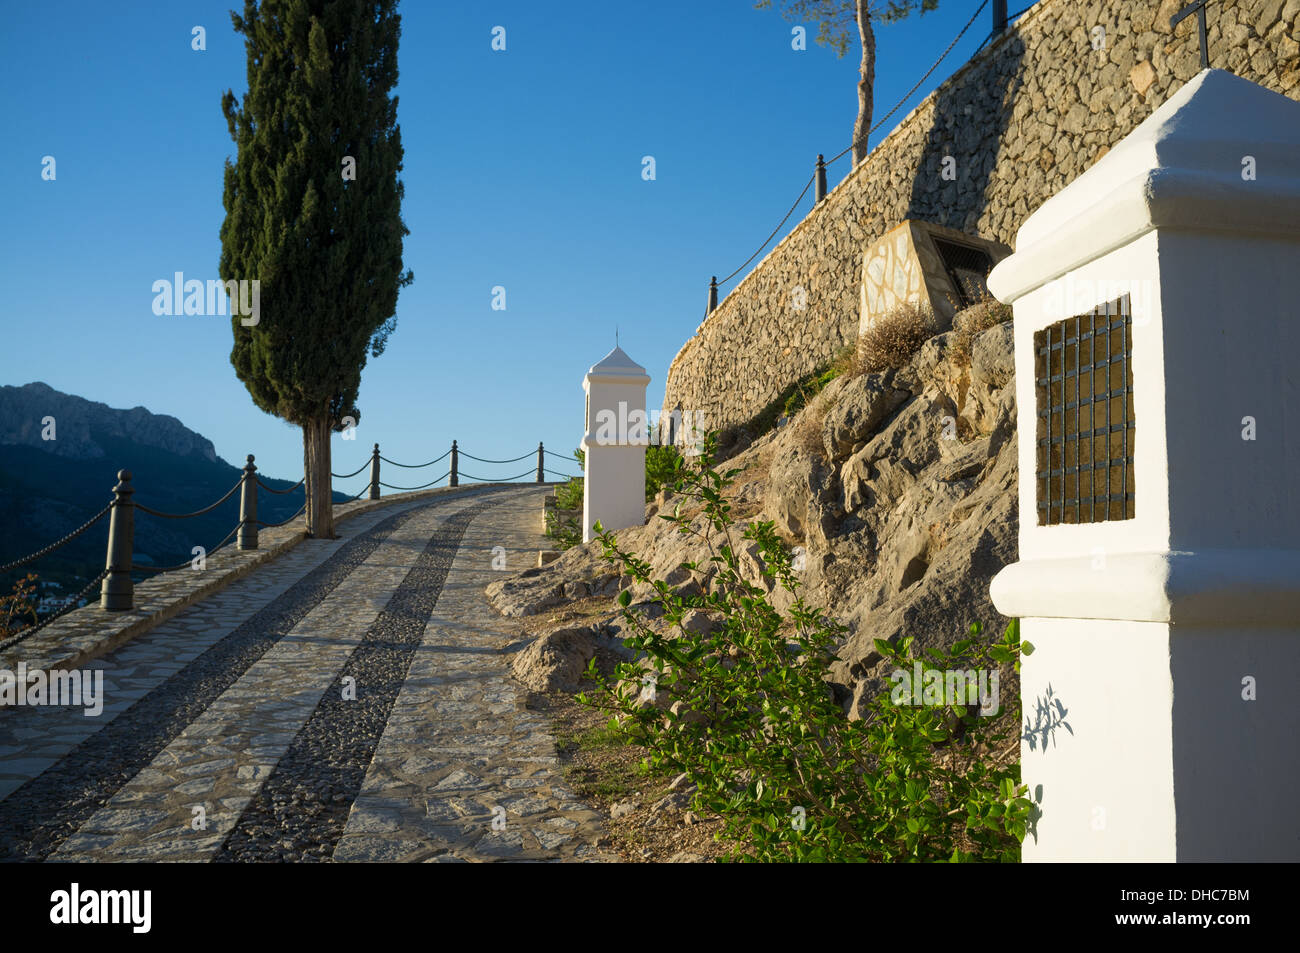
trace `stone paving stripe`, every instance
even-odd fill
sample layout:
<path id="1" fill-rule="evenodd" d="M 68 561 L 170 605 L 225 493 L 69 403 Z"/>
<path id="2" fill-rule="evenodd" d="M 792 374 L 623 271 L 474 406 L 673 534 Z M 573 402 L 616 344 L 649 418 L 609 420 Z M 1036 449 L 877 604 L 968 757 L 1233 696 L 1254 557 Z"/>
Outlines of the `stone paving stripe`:
<path id="1" fill-rule="evenodd" d="M 455 514 L 433 534 L 418 559 L 299 732 L 253 800 L 244 811 L 213 860 L 217 862 L 327 860 L 342 833 L 391 712 L 469 522 L 497 502 L 485 501 Z M 355 678 L 355 699 L 343 700 L 344 679 Z"/>
<path id="2" fill-rule="evenodd" d="M 152 760 L 218 697 L 239 680 L 252 665 L 291 630 L 396 529 L 425 507 L 416 506 L 387 518 L 342 545 L 340 549 L 228 635 L 51 766 L 0 802 L 0 860 L 43 860 Z"/>

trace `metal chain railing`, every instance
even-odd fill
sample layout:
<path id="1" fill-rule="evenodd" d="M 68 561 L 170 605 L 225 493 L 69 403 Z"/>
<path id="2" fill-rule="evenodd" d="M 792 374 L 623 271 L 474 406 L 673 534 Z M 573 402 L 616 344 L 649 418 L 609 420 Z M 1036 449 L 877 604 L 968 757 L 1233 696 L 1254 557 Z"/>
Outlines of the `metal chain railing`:
<path id="1" fill-rule="evenodd" d="M 401 464 L 380 455 L 380 459 L 392 465 L 404 468 L 416 469 L 421 468 L 435 464 L 443 460 L 451 454 L 451 449 L 439 457 L 426 463 L 415 465 Z"/>
<path id="2" fill-rule="evenodd" d="M 725 277 L 715 282 L 717 284 L 724 284 L 745 269 L 765 248 L 781 229 L 795 211 L 814 182 L 816 177 L 815 172 L 805 185 L 797 198 L 780 222 L 752 255 L 736 269 Z"/>
<path id="3" fill-rule="evenodd" d="M 450 470 L 449 470 L 434 480 L 422 485 L 413 487 L 403 487 L 391 485 L 381 481 L 379 485 L 392 490 L 403 491 L 411 491 L 418 490 L 434 486 L 450 476 Z"/>
<path id="4" fill-rule="evenodd" d="M 281 490 L 277 490 L 269 486 L 259 478 L 256 478 L 257 484 L 260 488 L 276 495 L 285 495 L 293 492 L 305 484 L 305 477 L 289 488 Z"/>
<path id="5" fill-rule="evenodd" d="M 277 528 L 285 525 L 302 515 L 305 512 L 307 504 L 304 500 L 303 505 L 292 515 L 284 520 L 273 523 L 267 523 L 260 520 L 256 521 L 259 528 Z"/>
<path id="6" fill-rule="evenodd" d="M 169 519 L 188 519 L 203 515 L 213 510 L 232 497 L 235 492 L 241 489 L 243 483 L 242 478 L 223 497 L 207 507 L 189 514 L 170 514 L 154 510 L 137 502 L 133 504 L 136 509 L 154 516 Z"/>
<path id="7" fill-rule="evenodd" d="M 158 567 L 143 565 L 132 562 L 130 568 L 132 572 L 138 572 L 154 574 L 176 571 L 192 566 L 193 558 L 172 566 L 166 567 Z M 216 552 L 233 538 L 241 526 L 237 524 L 219 543 L 203 552 L 205 557 Z"/>
<path id="8" fill-rule="evenodd" d="M 275 495 L 287 495 L 305 487 L 306 477 L 286 489 L 275 489 L 259 477 L 251 454 L 238 482 L 214 503 L 193 512 L 181 514 L 163 512 L 133 501 L 132 477 L 129 471 L 120 471 L 113 501 L 76 529 L 47 546 L 23 558 L 0 565 L 0 572 L 7 572 L 29 564 L 73 541 L 105 517 L 110 515 L 107 568 L 67 603 L 71 606 L 102 582 L 103 588 L 101 603 L 105 610 L 116 611 L 134 608 L 134 574 L 154 575 L 181 570 L 193 565 L 192 559 L 169 566 L 142 565 L 131 558 L 134 546 L 134 515 L 137 510 L 155 517 L 174 520 L 195 518 L 211 513 L 241 490 L 239 523 L 214 546 L 203 551 L 205 557 L 222 549 L 237 535 L 240 550 L 258 549 L 258 529 L 283 527 L 302 516 L 307 510 L 306 500 L 292 516 L 277 522 L 268 522 L 257 518 L 257 493 L 259 489 Z M 450 450 L 433 460 L 413 466 L 383 458 L 376 443 L 370 461 L 344 477 L 331 472 L 331 477 L 344 478 L 358 475 L 370 466 L 372 478 L 360 492 L 340 502 L 354 502 L 369 493 L 371 499 L 378 499 L 380 486 L 400 493 L 426 489 L 448 480 L 451 487 L 460 486 L 460 478 L 479 483 L 508 483 L 532 476 L 541 484 L 547 472 L 568 480 L 570 476 L 543 469 L 546 451 L 543 444 L 537 445 L 537 467 L 508 477 L 492 479 L 459 473 L 459 449 L 455 440 Z M 432 481 L 416 486 L 398 486 L 379 480 L 379 461 L 414 470 L 437 463 L 451 456 L 451 468 Z M 65 606 L 64 610 L 49 616 L 3 643 L 0 648 L 25 638 L 70 610 Z M 534 450 L 517 457 L 501 460 L 466 454 L 471 460 L 491 464 L 509 464 L 531 457 Z M 552 453 L 556 457 L 578 462 L 576 457 Z"/>
<path id="9" fill-rule="evenodd" d="M 583 462 L 575 457 L 559 453 L 549 450 L 545 450 L 544 453 L 548 456 L 553 456 L 579 463 Z"/>
<path id="10" fill-rule="evenodd" d="M 479 462 L 483 462 L 491 464 L 505 464 L 517 462 L 534 455 L 536 451 L 530 451 L 518 457 L 505 460 L 496 460 L 480 458 L 467 453 L 462 450 L 459 455 Z"/>
<path id="11" fill-rule="evenodd" d="M 503 478 L 490 479 L 473 476 L 465 473 L 460 473 L 459 476 L 476 482 L 487 483 L 491 482 L 498 483 L 510 482 L 524 476 L 535 475 L 535 468 L 530 468 L 528 471 L 511 477 Z"/>
<path id="12" fill-rule="evenodd" d="M 34 561 L 62 547 L 85 532 L 111 511 L 113 503 L 110 503 L 84 524 L 58 540 L 30 555 L 10 563 L 0 566 L 0 573 L 6 572 Z"/>
<path id="13" fill-rule="evenodd" d="M 371 464 L 368 461 L 355 471 L 346 475 L 331 472 L 331 477 L 342 479 L 347 479 L 359 474 Z"/>

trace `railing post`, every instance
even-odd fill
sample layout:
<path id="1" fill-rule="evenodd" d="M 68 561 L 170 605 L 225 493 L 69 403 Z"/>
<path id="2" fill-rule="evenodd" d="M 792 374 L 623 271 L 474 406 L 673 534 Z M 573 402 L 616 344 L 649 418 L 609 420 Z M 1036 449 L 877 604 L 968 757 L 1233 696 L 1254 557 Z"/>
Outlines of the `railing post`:
<path id="1" fill-rule="evenodd" d="M 820 202 L 826 197 L 827 191 L 826 169 L 823 154 L 818 154 L 817 159 L 815 179 L 815 204 Z"/>
<path id="2" fill-rule="evenodd" d="M 539 441 L 537 456 L 537 461 L 536 482 L 540 484 L 544 482 L 544 450 L 543 443 Z"/>
<path id="3" fill-rule="evenodd" d="M 380 500 L 380 453 L 378 443 L 374 443 L 370 471 L 369 500 Z"/>
<path id="4" fill-rule="evenodd" d="M 453 440 L 451 451 L 451 459 L 449 487 L 458 487 L 458 454 L 457 441 Z"/>
<path id="5" fill-rule="evenodd" d="M 118 482 L 113 491 L 115 495 L 111 510 L 106 565 L 108 573 L 101 585 L 101 609 L 109 611 L 123 611 L 133 609 L 133 584 L 130 572 L 133 555 L 133 504 L 131 497 L 134 491 L 131 485 L 132 475 L 130 471 L 122 470 L 118 472 Z"/>
<path id="6" fill-rule="evenodd" d="M 1007 12 L 1007 4 L 1006 0 L 993 0 L 992 10 L 993 22 L 993 30 L 994 34 L 1000 33 L 1006 29 L 1008 17 Z"/>
<path id="7" fill-rule="evenodd" d="M 714 275 L 711 279 L 708 297 L 708 305 L 706 315 L 711 313 L 717 308 L 718 300 L 717 278 Z"/>
<path id="8" fill-rule="evenodd" d="M 239 550 L 256 550 L 258 546 L 258 508 L 256 468 L 253 454 L 248 454 L 241 481 L 240 514 L 240 523 L 237 538 L 237 545 Z"/>

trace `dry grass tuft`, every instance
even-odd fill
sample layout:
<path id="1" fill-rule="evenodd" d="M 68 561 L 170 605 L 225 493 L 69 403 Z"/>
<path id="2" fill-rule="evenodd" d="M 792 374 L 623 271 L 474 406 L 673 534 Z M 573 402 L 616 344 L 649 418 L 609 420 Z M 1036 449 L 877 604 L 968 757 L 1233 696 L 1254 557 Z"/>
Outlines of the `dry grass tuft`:
<path id="1" fill-rule="evenodd" d="M 933 313 L 928 307 L 916 304 L 904 304 L 883 315 L 859 338 L 855 370 L 857 374 L 874 373 L 902 367 L 917 353 L 925 342 L 937 332 Z"/>
<path id="2" fill-rule="evenodd" d="M 1003 304 L 986 292 L 978 302 L 962 312 L 954 322 L 954 333 L 949 353 L 951 361 L 958 367 L 970 367 L 973 340 L 979 333 L 1012 319 L 1011 305 Z"/>

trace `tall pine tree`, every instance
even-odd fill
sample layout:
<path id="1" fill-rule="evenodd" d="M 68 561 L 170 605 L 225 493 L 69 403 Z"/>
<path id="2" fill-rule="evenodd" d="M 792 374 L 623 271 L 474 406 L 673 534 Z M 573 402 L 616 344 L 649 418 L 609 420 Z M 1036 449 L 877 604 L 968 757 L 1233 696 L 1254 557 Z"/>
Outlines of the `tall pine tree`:
<path id="1" fill-rule="evenodd" d="M 232 365 L 258 407 L 303 429 L 307 530 L 313 537 L 333 537 L 330 434 L 361 418 L 356 404 L 366 356 L 380 356 L 394 327 L 398 291 L 414 279 L 402 262 L 403 237 L 409 233 L 400 217 L 402 150 L 395 95 L 400 18 L 392 0 L 246 0 L 243 15 L 231 14 L 235 31 L 245 37 L 248 89 L 240 105 L 231 90 L 223 96 L 222 107 L 238 151 L 236 162 L 226 161 L 220 274 L 223 281 L 260 280 L 258 320 L 232 313 Z"/>

